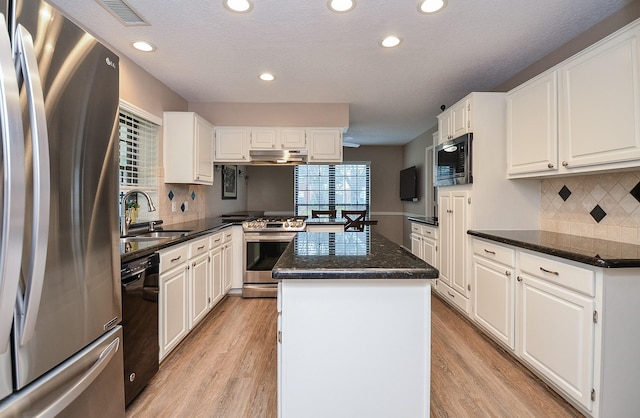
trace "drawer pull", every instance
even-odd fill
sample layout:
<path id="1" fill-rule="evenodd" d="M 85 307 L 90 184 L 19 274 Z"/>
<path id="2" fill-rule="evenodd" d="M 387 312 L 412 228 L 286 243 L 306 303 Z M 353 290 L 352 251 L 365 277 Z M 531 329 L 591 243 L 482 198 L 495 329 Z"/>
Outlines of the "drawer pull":
<path id="1" fill-rule="evenodd" d="M 431 231 L 424 231 L 428 234 L 431 235 Z"/>
<path id="2" fill-rule="evenodd" d="M 555 271 L 551 271 L 546 269 L 542 267 L 540 267 L 540 270 L 546 273 L 551 274 L 558 276 L 559 276 L 559 273 Z"/>
<path id="3" fill-rule="evenodd" d="M 199 247 L 198 246 L 197 250 L 201 250 L 205 248 L 205 245 L 203 245 Z"/>
<path id="4" fill-rule="evenodd" d="M 181 259 L 181 256 L 179 256 L 170 260 L 171 263 L 175 262 Z"/>
<path id="5" fill-rule="evenodd" d="M 452 298 L 456 298 L 454 297 L 456 296 L 449 291 L 447 291 L 448 295 Z"/>
<path id="6" fill-rule="evenodd" d="M 484 253 L 485 252 L 492 255 L 496 255 L 497 254 L 493 251 L 489 251 L 491 250 L 484 249 Z"/>

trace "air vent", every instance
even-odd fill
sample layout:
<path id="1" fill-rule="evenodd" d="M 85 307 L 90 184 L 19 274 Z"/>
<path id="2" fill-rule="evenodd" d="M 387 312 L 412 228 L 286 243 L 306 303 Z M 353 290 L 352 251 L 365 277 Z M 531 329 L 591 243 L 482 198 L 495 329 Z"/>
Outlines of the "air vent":
<path id="1" fill-rule="evenodd" d="M 137 26 L 148 25 L 148 23 L 129 5 L 123 0 L 95 0 L 100 4 L 126 26 Z"/>

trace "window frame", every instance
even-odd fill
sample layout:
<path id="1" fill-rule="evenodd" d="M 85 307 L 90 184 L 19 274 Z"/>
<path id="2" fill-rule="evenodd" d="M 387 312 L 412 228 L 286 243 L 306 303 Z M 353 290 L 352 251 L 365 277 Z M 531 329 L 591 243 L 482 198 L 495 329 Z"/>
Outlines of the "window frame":
<path id="1" fill-rule="evenodd" d="M 299 165 L 294 168 L 294 212 L 295 216 L 302 216 L 311 217 L 311 210 L 336 210 L 339 217 L 342 210 L 366 210 L 370 217 L 371 201 L 371 163 L 368 161 L 352 161 L 339 164 L 327 164 Z M 365 202 L 345 203 L 344 199 L 337 198 L 337 194 L 349 191 L 340 188 L 340 184 L 344 186 L 350 184 L 346 180 L 346 178 L 364 179 L 364 189 L 355 188 L 355 193 L 365 191 Z M 300 188 L 304 177 L 309 179 L 312 175 L 304 175 L 302 177 L 299 173 L 300 167 L 307 167 L 307 170 L 312 167 L 317 167 L 319 173 L 323 171 L 323 167 L 326 167 L 326 173 L 321 176 L 328 179 L 320 185 L 323 189 L 318 188 L 302 190 Z M 326 204 L 311 203 L 299 204 L 299 192 L 323 192 L 327 191 Z M 363 166 L 365 174 L 347 175 L 342 175 L 339 171 L 338 166 Z M 310 184 L 310 182 L 305 180 L 305 184 Z M 355 183 L 359 183 L 358 179 Z"/>
<path id="2" fill-rule="evenodd" d="M 119 167 L 118 172 L 118 187 L 119 203 L 124 194 L 128 191 L 135 189 L 139 189 L 148 193 L 156 204 L 158 202 L 160 187 L 158 178 L 159 174 L 160 154 L 160 143 L 159 139 L 162 128 L 162 118 L 161 118 L 146 111 L 121 99 L 119 102 L 118 117 L 118 163 Z M 121 115 L 123 112 L 135 118 L 155 125 L 156 131 L 154 136 L 144 145 L 147 146 L 153 141 L 155 148 L 151 155 L 147 153 L 144 160 L 153 160 L 142 171 L 138 173 L 138 180 L 142 177 L 146 181 L 131 183 L 121 183 L 122 176 L 120 163 L 121 153 L 120 149 L 121 139 Z M 138 211 L 139 221 L 149 221 L 154 219 L 158 216 L 157 212 L 152 214 L 146 210 Z M 140 207 L 147 208 L 144 204 Z"/>

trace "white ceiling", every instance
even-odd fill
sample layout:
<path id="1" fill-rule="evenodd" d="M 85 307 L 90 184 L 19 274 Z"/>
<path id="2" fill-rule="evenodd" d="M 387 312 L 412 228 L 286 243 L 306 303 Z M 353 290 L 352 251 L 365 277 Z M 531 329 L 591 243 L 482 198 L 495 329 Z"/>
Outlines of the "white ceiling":
<path id="1" fill-rule="evenodd" d="M 249 14 L 234 14 L 223 7 L 222 0 L 126 0 L 151 25 L 125 27 L 94 0 L 52 0 L 57 6 L 97 36 L 127 56 L 190 102 L 291 103 L 350 103 L 349 141 L 364 144 L 405 144 L 432 127 L 442 104 L 451 105 L 471 91 L 488 91 L 616 11 L 634 0 L 449 0 L 444 10 L 432 15 L 417 12 L 417 0 L 359 0 L 353 12 L 340 14 L 329 11 L 326 0 L 254 0 L 254 7 Z M 398 48 L 384 49 L 378 46 L 379 40 L 388 33 L 398 34 L 404 41 Z M 146 39 L 158 47 L 154 54 L 138 52 L 130 46 L 131 41 Z M 274 73 L 277 80 L 268 84 L 259 80 L 258 75 L 265 70 Z"/>

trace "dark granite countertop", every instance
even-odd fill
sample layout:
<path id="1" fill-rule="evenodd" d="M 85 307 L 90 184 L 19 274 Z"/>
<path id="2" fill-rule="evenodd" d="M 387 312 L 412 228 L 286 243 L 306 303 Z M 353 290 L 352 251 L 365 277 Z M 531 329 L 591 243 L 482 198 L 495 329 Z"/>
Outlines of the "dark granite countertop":
<path id="1" fill-rule="evenodd" d="M 321 218 L 307 218 L 305 222 L 309 225 L 343 225 L 346 223 L 346 219 L 342 218 L 330 218 L 325 217 Z"/>
<path id="2" fill-rule="evenodd" d="M 538 230 L 469 230 L 467 234 L 494 241 L 567 259 L 599 267 L 611 268 L 640 267 L 640 246 L 636 245 L 585 237 Z"/>
<path id="3" fill-rule="evenodd" d="M 157 230 L 182 230 L 191 231 L 185 236 L 170 240 L 159 240 L 135 242 L 120 244 L 120 252 L 121 262 L 127 262 L 153 253 L 164 248 L 184 242 L 216 231 L 232 225 L 235 223 L 219 217 L 214 218 L 207 218 L 194 221 L 185 222 L 168 225 L 164 223 L 161 228 L 157 228 Z"/>
<path id="4" fill-rule="evenodd" d="M 363 232 L 349 232 L 329 233 L 325 232 L 311 233 L 304 232 L 298 233 L 294 239 L 288 246 L 272 270 L 272 277 L 279 280 L 284 279 L 429 279 L 438 278 L 439 271 L 408 251 L 379 234 L 371 232 L 368 228 Z"/>
<path id="5" fill-rule="evenodd" d="M 408 217 L 409 221 L 421 223 L 426 224 L 432 226 L 438 226 L 438 218 L 436 217 Z"/>

